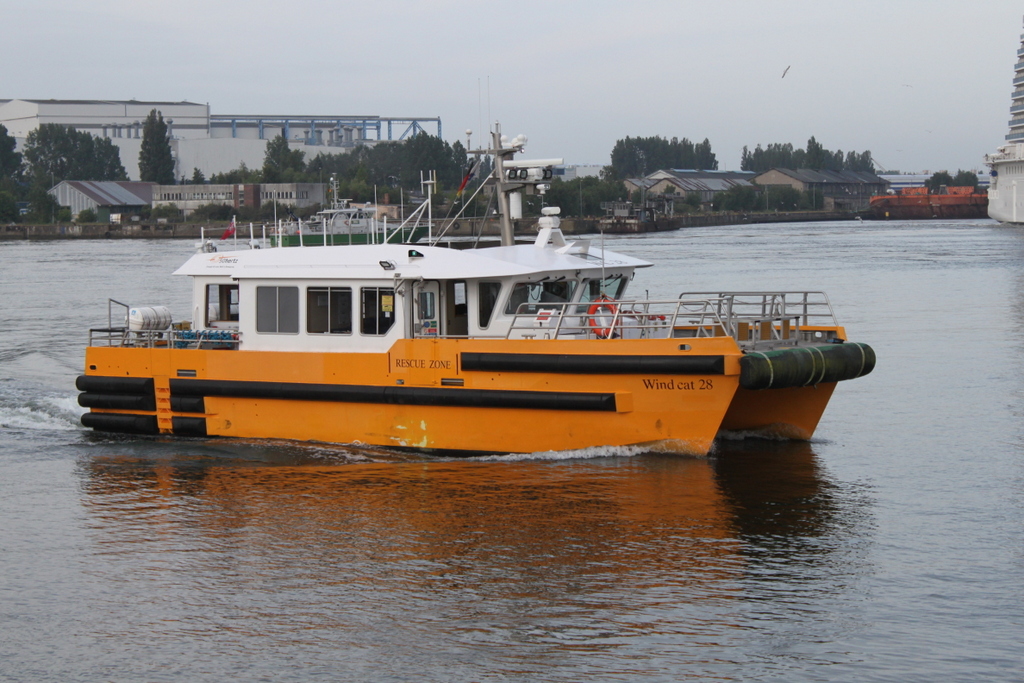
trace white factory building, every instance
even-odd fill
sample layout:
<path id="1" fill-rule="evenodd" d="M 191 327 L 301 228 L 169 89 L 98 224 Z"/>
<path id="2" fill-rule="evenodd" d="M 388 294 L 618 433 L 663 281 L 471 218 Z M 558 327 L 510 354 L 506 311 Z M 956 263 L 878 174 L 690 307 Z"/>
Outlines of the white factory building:
<path id="1" fill-rule="evenodd" d="M 304 150 L 307 160 L 321 153 L 332 154 L 346 151 L 359 144 L 371 144 L 383 140 L 400 140 L 423 130 L 441 137 L 441 120 L 436 117 L 383 117 L 372 115 L 313 116 L 305 115 L 212 115 L 209 105 L 190 102 L 153 102 L 135 101 L 0 99 L 0 122 L 17 141 L 20 149 L 29 133 L 40 125 L 48 123 L 60 124 L 110 140 L 119 148 L 121 161 L 131 179 L 139 179 L 138 158 L 141 147 L 143 122 L 152 110 L 160 112 L 168 125 L 176 178 L 189 178 L 196 167 L 207 176 L 232 170 L 244 163 L 251 168 L 262 167 L 268 139 L 284 134 L 293 148 Z"/>

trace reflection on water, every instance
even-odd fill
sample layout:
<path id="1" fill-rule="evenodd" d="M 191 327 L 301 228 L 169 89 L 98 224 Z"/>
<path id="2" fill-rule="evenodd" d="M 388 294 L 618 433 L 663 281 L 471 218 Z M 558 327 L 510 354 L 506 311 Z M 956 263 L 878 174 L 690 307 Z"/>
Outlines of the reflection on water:
<path id="1" fill-rule="evenodd" d="M 327 659 L 366 662 L 389 656 L 389 671 L 413 670 L 429 652 L 500 645 L 509 675 L 533 672 L 557 679 L 561 652 L 581 649 L 599 656 L 640 657 L 634 671 L 657 677 L 678 666 L 678 656 L 701 663 L 723 658 L 730 639 L 729 628 L 761 628 L 735 599 L 773 577 L 815 584 L 815 591 L 842 590 L 828 575 L 832 553 L 847 555 L 868 515 L 823 475 L 810 443 L 746 441 L 720 444 L 718 457 L 702 459 L 649 454 L 627 458 L 501 462 L 373 459 L 346 450 L 155 443 L 156 453 L 93 457 L 80 463 L 91 544 L 110 559 L 112 571 L 133 568 L 121 578 L 125 592 L 136 596 L 137 622 L 122 634 L 130 639 L 155 630 L 183 635 L 197 630 L 240 651 L 292 646 L 341 648 Z M 456 668 L 458 679 L 478 676 L 473 656 Z M 679 651 L 666 663 L 647 659 L 666 649 Z M 164 605 L 146 599 L 157 584 Z M 563 676 L 579 678 L 578 660 Z M 221 630 L 232 622 L 240 631 Z"/>

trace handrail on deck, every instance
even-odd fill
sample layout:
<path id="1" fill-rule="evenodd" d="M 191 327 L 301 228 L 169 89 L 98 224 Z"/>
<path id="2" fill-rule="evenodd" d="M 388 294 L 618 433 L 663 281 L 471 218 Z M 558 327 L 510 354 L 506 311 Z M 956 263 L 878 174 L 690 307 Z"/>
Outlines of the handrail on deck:
<path id="1" fill-rule="evenodd" d="M 181 349 L 238 349 L 241 341 L 241 333 L 234 330 L 219 330 L 215 329 L 193 330 L 166 329 L 162 330 L 132 330 L 127 327 L 110 327 L 106 328 L 90 328 L 88 345 L 130 348 L 159 348 L 163 347 Z"/>
<path id="2" fill-rule="evenodd" d="M 726 329 L 713 300 L 652 300 L 524 303 L 518 307 L 505 338 L 510 339 L 612 339 L 621 338 L 628 339 L 725 336 Z"/>
<path id="3" fill-rule="evenodd" d="M 802 325 L 838 325 L 833 309 L 826 293 L 818 291 L 735 291 L 731 292 L 688 292 L 680 294 L 680 298 L 711 298 L 721 302 L 722 312 L 726 317 L 740 316 L 751 317 L 799 317 Z"/>
<path id="4" fill-rule="evenodd" d="M 838 332 L 820 328 L 839 328 L 831 304 L 824 292 L 688 292 L 673 300 L 645 300 L 602 302 L 548 302 L 520 304 L 505 338 L 542 339 L 615 339 L 731 337 L 745 350 L 762 350 L 783 346 L 796 346 L 802 343 L 822 343 L 834 340 Z"/>

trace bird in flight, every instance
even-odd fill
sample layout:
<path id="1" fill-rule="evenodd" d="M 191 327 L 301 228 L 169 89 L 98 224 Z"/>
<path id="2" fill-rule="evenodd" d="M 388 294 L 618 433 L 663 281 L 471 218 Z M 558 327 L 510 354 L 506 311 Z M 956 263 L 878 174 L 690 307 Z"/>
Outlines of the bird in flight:
<path id="1" fill-rule="evenodd" d="M 789 66 L 787 66 L 782 75 L 782 78 L 786 78 L 785 77 L 791 67 Z"/>

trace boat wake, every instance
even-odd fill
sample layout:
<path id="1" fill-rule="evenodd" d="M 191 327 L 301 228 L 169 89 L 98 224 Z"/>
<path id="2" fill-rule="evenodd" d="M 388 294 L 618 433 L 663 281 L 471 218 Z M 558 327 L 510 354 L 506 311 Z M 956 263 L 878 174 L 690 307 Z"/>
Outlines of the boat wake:
<path id="1" fill-rule="evenodd" d="M 73 431 L 82 429 L 80 419 L 86 409 L 79 407 L 75 396 L 59 395 L 24 395 L 0 393 L 0 429 L 15 431 L 54 430 Z"/>
<path id="2" fill-rule="evenodd" d="M 548 451 L 528 453 L 477 456 L 465 459 L 474 461 L 489 462 L 513 462 L 534 460 L 539 461 L 576 460 L 615 457 L 632 457 L 652 452 L 652 448 L 645 446 L 596 446 L 587 448 L 559 451 Z"/>

